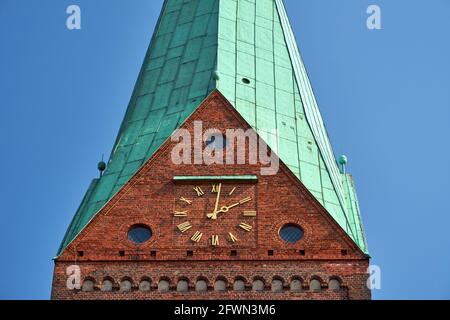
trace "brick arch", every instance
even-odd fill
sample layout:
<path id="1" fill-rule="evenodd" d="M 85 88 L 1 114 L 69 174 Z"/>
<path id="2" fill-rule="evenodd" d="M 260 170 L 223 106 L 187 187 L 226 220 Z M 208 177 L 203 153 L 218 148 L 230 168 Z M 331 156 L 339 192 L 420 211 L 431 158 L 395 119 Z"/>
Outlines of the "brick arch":
<path id="1" fill-rule="evenodd" d="M 82 291 L 87 292 L 95 291 L 97 288 L 97 282 L 95 278 L 91 276 L 88 276 L 84 278 L 82 282 L 81 289 Z M 92 290 L 85 290 L 87 289 L 91 289 L 86 287 L 88 282 L 92 282 Z"/>
<path id="2" fill-rule="evenodd" d="M 132 277 L 128 276 L 123 276 L 125 277 L 120 278 L 119 284 L 120 283 L 124 281 L 128 281 L 133 285 L 135 282 Z"/>
<path id="3" fill-rule="evenodd" d="M 218 289 L 217 285 L 219 282 L 223 282 L 224 284 L 224 290 L 217 290 L 220 291 L 227 291 L 229 288 L 229 282 L 227 278 L 223 276 L 217 276 L 214 281 L 214 289 L 216 290 Z"/>
<path id="4" fill-rule="evenodd" d="M 233 281 L 233 290 L 235 291 L 239 291 L 241 292 L 246 291 L 247 286 L 249 285 L 249 281 L 243 276 L 236 276 Z M 240 280 L 243 284 L 243 288 L 239 286 L 241 285 L 237 282 L 239 282 Z M 238 285 L 238 287 L 235 286 Z"/>
<path id="5" fill-rule="evenodd" d="M 236 281 L 242 281 L 246 284 L 249 284 L 249 282 L 247 278 L 243 276 L 236 276 L 235 278 L 234 276 L 233 283 Z"/>
<path id="6" fill-rule="evenodd" d="M 297 280 L 301 282 L 303 285 L 306 281 L 307 280 L 303 277 L 299 275 L 294 275 L 289 278 L 289 282 L 287 283 L 291 284 L 293 282 L 291 281 Z"/>
<path id="7" fill-rule="evenodd" d="M 185 276 L 178 276 L 176 280 L 177 291 L 180 292 L 185 292 L 189 291 L 191 286 L 191 282 L 189 278 Z M 186 290 L 178 290 L 180 289 L 179 287 L 182 282 L 186 282 L 187 286 Z"/>
<path id="8" fill-rule="evenodd" d="M 197 291 L 197 287 L 198 283 L 203 281 L 204 282 L 206 286 L 206 290 L 200 292 L 208 292 L 209 288 L 211 287 L 211 283 L 208 278 L 203 276 L 199 276 L 195 281 L 194 286 L 196 291 Z"/>
<path id="9" fill-rule="evenodd" d="M 344 281 L 343 280 L 340 276 L 334 275 L 332 275 L 328 277 L 328 282 L 332 280 L 336 280 L 342 285 Z"/>
<path id="10" fill-rule="evenodd" d="M 93 284 L 97 284 L 97 283 L 96 279 L 92 276 L 87 276 L 83 279 L 83 283 L 86 281 L 91 281 L 95 283 Z"/>
<path id="11" fill-rule="evenodd" d="M 267 279 L 266 279 L 262 276 L 255 276 L 251 278 L 251 281 L 261 280 L 264 284 L 265 285 L 267 285 Z"/>
<path id="12" fill-rule="evenodd" d="M 314 290 L 315 288 L 312 287 L 312 283 L 314 286 L 314 284 L 317 280 L 320 286 L 319 290 L 321 291 L 325 283 L 323 279 L 320 276 L 314 275 L 312 276 L 311 276 L 308 282 L 309 288 L 310 290 Z"/>
<path id="13" fill-rule="evenodd" d="M 163 275 L 164 276 L 160 276 L 157 281 L 158 282 L 163 281 L 167 281 L 171 284 L 173 283 L 173 279 L 171 277 Z"/>
<path id="14" fill-rule="evenodd" d="M 115 290 L 117 287 L 117 282 L 110 276 L 105 276 L 102 280 L 100 284 L 100 287 L 102 291 L 108 292 L 110 290 L 103 290 L 103 286 L 106 281 L 112 282 L 111 283 L 111 292 Z"/>
<path id="15" fill-rule="evenodd" d="M 142 276 L 139 281 L 138 285 L 139 291 L 151 291 L 152 289 L 153 282 L 151 278 L 147 276 Z M 149 287 L 144 289 L 145 285 L 144 282 L 148 282 L 149 283 Z"/>
<path id="16" fill-rule="evenodd" d="M 271 280 L 274 281 L 274 280 L 278 280 L 283 282 L 283 284 L 286 284 L 286 280 L 281 276 L 276 275 L 274 276 L 273 276 Z"/>
<path id="17" fill-rule="evenodd" d="M 284 290 L 286 283 L 285 279 L 283 277 L 276 275 L 277 276 L 273 276 L 271 282 L 271 287 L 272 291 L 281 292 Z M 281 282 L 281 288 L 274 288 L 274 282 L 278 282 L 277 281 Z"/>
<path id="18" fill-rule="evenodd" d="M 208 286 L 212 283 L 206 276 L 198 276 L 195 280 L 195 282 L 201 281 L 205 281 L 206 282 Z"/>
<path id="19" fill-rule="evenodd" d="M 261 276 L 254 276 L 252 279 L 252 281 L 256 281 L 258 280 L 262 281 L 266 286 L 267 282 L 265 278 Z"/>
<path id="20" fill-rule="evenodd" d="M 299 292 L 303 291 L 303 288 L 306 282 L 304 278 L 300 276 L 296 275 L 293 276 L 289 278 L 289 287 L 290 291 L 295 292 Z M 299 281 L 298 282 L 300 283 L 293 283 L 295 282 Z"/>
<path id="21" fill-rule="evenodd" d="M 161 292 L 170 292 L 172 288 L 173 282 L 171 278 L 166 276 L 160 276 L 157 283 L 157 289 L 159 292 L 162 288 L 160 283 L 167 282 L 168 285 L 166 290 L 166 288 Z"/>
<path id="22" fill-rule="evenodd" d="M 311 282 L 313 280 L 317 280 L 322 284 L 326 283 L 325 282 L 323 278 L 324 277 L 322 277 L 318 275 L 311 275 L 308 280 L 308 282 Z"/>
<path id="23" fill-rule="evenodd" d="M 157 283 L 161 282 L 162 281 L 167 281 L 171 286 L 175 283 L 177 282 L 171 277 L 167 276 L 161 276 L 157 279 Z"/>
<path id="24" fill-rule="evenodd" d="M 123 276 L 125 277 L 122 277 L 119 283 L 119 289 L 120 291 L 129 292 L 133 291 L 134 287 L 134 283 L 135 283 L 132 278 L 128 276 Z M 127 281 L 130 283 L 130 289 L 128 290 L 123 290 L 122 285 L 122 284 Z"/>
<path id="25" fill-rule="evenodd" d="M 228 279 L 224 276 L 220 275 L 218 276 L 216 276 L 214 280 L 215 281 L 224 281 L 225 283 L 229 283 Z"/>
<path id="26" fill-rule="evenodd" d="M 178 276 L 176 279 L 176 283 L 178 283 L 180 281 L 186 281 L 190 284 L 192 283 L 191 279 L 187 276 Z"/>
<path id="27" fill-rule="evenodd" d="M 234 277 L 231 275 L 226 275 L 218 274 L 220 275 L 213 276 L 210 278 L 214 281 L 210 282 L 213 283 L 218 280 L 222 280 L 226 282 L 228 286 L 229 285 L 231 284 L 235 281 L 235 277 Z"/>
<path id="28" fill-rule="evenodd" d="M 142 276 L 139 278 L 139 282 L 146 281 L 150 281 L 148 282 L 153 283 L 153 281 L 151 277 L 149 276 Z"/>
<path id="29" fill-rule="evenodd" d="M 267 282 L 263 277 L 259 276 L 254 276 L 252 280 L 252 290 L 255 291 L 260 291 L 258 292 L 264 291 L 266 290 Z M 261 281 L 262 283 L 262 290 L 255 290 L 258 288 L 255 288 L 255 283 Z"/>
<path id="30" fill-rule="evenodd" d="M 340 288 L 338 289 L 342 289 L 344 286 L 344 284 L 342 278 L 341 278 L 337 276 L 330 276 L 327 283 L 328 284 L 328 288 L 331 289 L 333 288 L 330 288 L 330 283 L 333 281 L 337 281 L 338 284 Z"/>

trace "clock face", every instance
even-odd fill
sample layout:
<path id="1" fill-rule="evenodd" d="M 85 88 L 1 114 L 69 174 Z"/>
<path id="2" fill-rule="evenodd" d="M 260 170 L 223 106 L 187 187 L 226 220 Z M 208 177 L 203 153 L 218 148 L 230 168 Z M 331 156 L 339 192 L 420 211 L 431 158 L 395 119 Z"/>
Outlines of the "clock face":
<path id="1" fill-rule="evenodd" d="M 256 184 L 235 184 L 218 182 L 213 184 L 176 185 L 175 206 L 173 213 L 173 226 L 176 233 L 174 245 L 181 246 L 189 245 L 201 247 L 246 247 L 254 244 L 257 212 L 255 199 L 256 193 Z"/>

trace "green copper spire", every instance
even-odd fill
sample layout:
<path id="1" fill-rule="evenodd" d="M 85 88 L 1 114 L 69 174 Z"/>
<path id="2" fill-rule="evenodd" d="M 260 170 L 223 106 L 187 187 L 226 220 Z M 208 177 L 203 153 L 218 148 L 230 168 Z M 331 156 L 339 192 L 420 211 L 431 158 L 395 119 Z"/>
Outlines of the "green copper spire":
<path id="1" fill-rule="evenodd" d="M 363 251 L 367 251 L 354 184 L 350 176 L 340 173 L 305 67 L 302 60 L 282 0 L 166 0 L 114 147 L 107 167 L 102 177 L 92 182 L 68 230 L 59 250 L 59 255 L 96 214 L 120 189 L 190 115 L 213 90 L 217 89 L 225 96 L 252 127 L 263 137 L 268 137 L 267 142 L 278 154 L 281 159 L 320 202 Z"/>

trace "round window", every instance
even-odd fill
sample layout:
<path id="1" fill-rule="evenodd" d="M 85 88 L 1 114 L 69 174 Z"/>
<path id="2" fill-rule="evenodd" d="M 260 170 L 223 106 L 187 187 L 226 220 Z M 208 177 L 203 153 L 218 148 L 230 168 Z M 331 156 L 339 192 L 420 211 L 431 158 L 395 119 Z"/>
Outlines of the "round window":
<path id="1" fill-rule="evenodd" d="M 142 244 L 149 240 L 152 236 L 152 232 L 150 228 L 144 225 L 136 225 L 132 227 L 131 228 L 128 233 L 128 239 L 132 242 L 136 244 Z"/>
<path id="2" fill-rule="evenodd" d="M 304 233 L 303 229 L 299 226 L 294 224 L 287 224 L 281 228 L 279 234 L 282 240 L 289 243 L 295 243 L 303 239 Z"/>
<path id="3" fill-rule="evenodd" d="M 208 148 L 215 149 L 225 149 L 227 145 L 227 140 L 225 136 L 220 134 L 216 134 L 209 136 L 207 140 L 206 141 L 206 145 Z"/>

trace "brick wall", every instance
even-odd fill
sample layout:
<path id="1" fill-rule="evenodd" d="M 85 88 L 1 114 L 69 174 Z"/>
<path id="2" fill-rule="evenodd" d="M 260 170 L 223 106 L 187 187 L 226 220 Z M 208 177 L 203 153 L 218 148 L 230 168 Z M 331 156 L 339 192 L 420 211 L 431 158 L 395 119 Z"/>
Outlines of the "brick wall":
<path id="1" fill-rule="evenodd" d="M 171 152 L 175 143 L 167 142 L 115 197 L 111 200 L 71 244 L 56 261 L 52 295 L 54 299 L 266 299 L 370 299 L 370 292 L 366 286 L 368 259 L 327 212 L 289 170 L 283 163 L 275 176 L 261 176 L 261 163 L 240 165 L 174 165 L 171 159 Z M 173 176 L 204 176 L 247 175 L 258 175 L 258 182 L 234 183 L 224 184 L 224 190 L 238 189 L 230 196 L 226 195 L 222 201 L 228 205 L 248 196 L 253 200 L 214 221 L 205 218 L 205 213 L 213 208 L 216 196 L 210 192 L 211 183 L 198 183 L 205 191 L 204 197 L 196 197 L 191 184 L 174 184 Z M 220 94 L 216 92 L 211 95 L 183 126 L 193 134 L 193 121 L 203 121 L 204 129 L 250 128 Z M 66 266 L 78 264 L 82 271 L 82 279 L 88 279 L 94 283 L 94 291 L 71 291 L 66 288 Z M 135 224 L 143 224 L 152 228 L 153 238 L 139 247 L 127 239 L 128 230 Z M 281 227 L 289 223 L 295 223 L 304 229 L 304 239 L 294 244 L 289 244 L 280 239 L 278 233 Z M 176 225 L 188 219 L 194 227 L 186 233 L 179 232 Z M 208 283 L 208 293 L 201 293 L 194 289 L 199 278 Z M 197 229 L 205 233 L 201 243 L 193 243 L 190 238 Z M 245 209 L 258 211 L 257 218 L 244 218 L 238 213 Z M 162 293 L 157 290 L 161 279 L 170 283 L 169 293 Z M 255 279 L 264 281 L 264 290 L 258 293 L 251 288 Z M 221 245 L 213 249 L 208 237 L 216 234 L 220 236 Z M 189 210 L 189 217 L 185 219 L 173 218 L 173 211 Z M 245 292 L 236 292 L 233 287 L 236 279 L 245 282 Z M 226 292 L 216 292 L 213 285 L 219 278 L 226 286 Z M 112 291 L 104 292 L 100 289 L 105 278 L 113 283 Z M 179 280 L 188 282 L 188 292 L 176 292 Z M 242 231 L 237 224 L 244 221 L 253 227 L 251 232 Z M 315 293 L 311 287 L 311 280 L 319 280 L 322 290 Z M 132 284 L 130 291 L 121 292 L 120 284 L 125 280 Z M 240 240 L 234 244 L 226 237 L 231 230 Z M 142 281 L 151 284 L 150 291 L 138 290 Z M 281 281 L 283 288 L 280 292 L 272 292 L 272 280 L 276 280 L 274 287 L 278 287 Z M 194 202 L 189 206 L 178 199 L 183 195 Z M 339 283 L 339 291 L 328 287 L 331 279 L 334 284 Z M 295 293 L 290 288 L 293 281 L 296 289 L 301 282 L 301 290 Z"/>
<path id="2" fill-rule="evenodd" d="M 363 261 L 355 261 L 351 262 L 337 261 L 331 263 L 327 261 L 288 261 L 254 262 L 250 261 L 222 262 L 200 262 L 196 261 L 186 262 L 133 262 L 129 261 L 116 263 L 104 262 L 88 262 L 79 264 L 83 279 L 91 279 L 94 283 L 94 291 L 72 290 L 67 290 L 65 272 L 70 263 L 58 263 L 56 268 L 52 295 L 52 299 L 180 299 L 184 300 L 203 299 L 210 300 L 223 299 L 292 299 L 296 300 L 307 299 L 370 299 L 370 293 L 366 286 L 366 276 L 367 262 Z M 208 288 L 206 292 L 198 292 L 195 287 L 198 280 L 206 281 Z M 158 285 L 161 280 L 169 281 L 170 287 L 169 292 L 160 292 Z M 178 281 L 188 281 L 189 288 L 187 292 L 177 292 Z M 102 292 L 102 282 L 106 279 L 113 283 L 112 291 Z M 281 279 L 283 286 L 281 291 L 273 292 L 272 281 Z M 226 285 L 226 291 L 216 291 L 214 287 L 217 280 L 223 280 Z M 235 280 L 242 280 L 245 284 L 245 292 L 234 290 Z M 264 284 L 263 291 L 255 291 L 252 284 L 256 280 L 262 280 Z M 319 280 L 321 285 L 321 291 L 314 291 L 310 284 L 313 279 Z M 124 279 L 130 281 L 132 286 L 130 291 L 121 289 L 121 283 Z M 139 289 L 142 281 L 150 282 L 150 290 Z M 330 280 L 337 280 L 340 285 L 339 289 L 329 287 Z M 301 287 L 296 286 L 300 281 Z"/>

